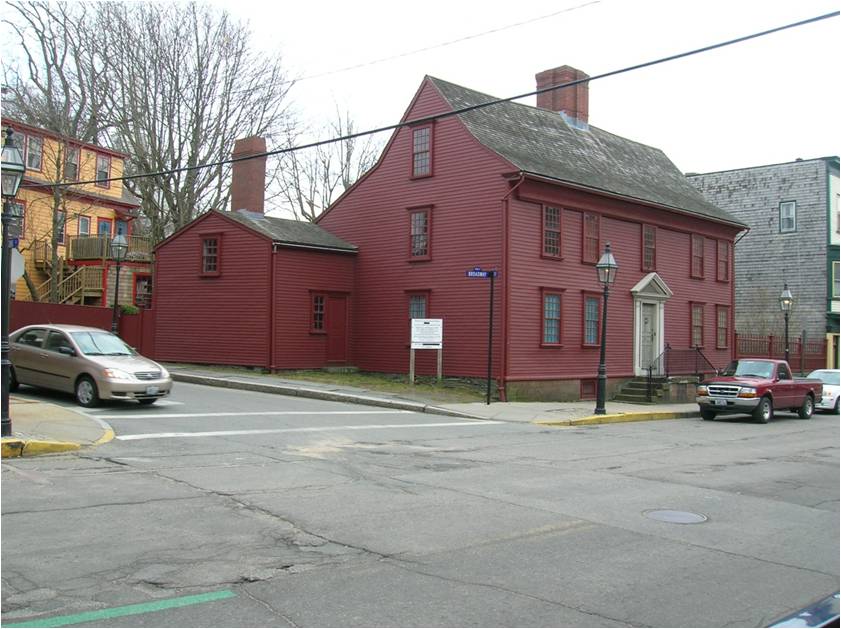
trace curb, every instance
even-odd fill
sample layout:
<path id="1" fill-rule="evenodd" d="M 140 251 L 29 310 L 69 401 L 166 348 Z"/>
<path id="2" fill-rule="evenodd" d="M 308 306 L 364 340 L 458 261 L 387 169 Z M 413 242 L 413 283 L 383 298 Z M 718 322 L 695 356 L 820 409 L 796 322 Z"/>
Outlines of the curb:
<path id="1" fill-rule="evenodd" d="M 35 440 L 29 440 L 10 438 L 2 439 L 2 458 L 10 458 L 42 455 L 77 450 L 81 449 L 81 443 Z"/>
<path id="2" fill-rule="evenodd" d="M 693 417 L 698 417 L 697 411 L 687 412 L 665 412 L 631 413 L 621 413 L 601 415 L 595 415 L 576 419 L 558 420 L 534 420 L 530 423 L 545 426 L 557 426 L 564 427 L 585 425 L 606 424 L 677 419 Z"/>
<path id="3" fill-rule="evenodd" d="M 268 384 L 179 373 L 170 371 L 171 378 L 176 381 L 226 388 L 237 389 L 315 399 L 390 408 L 421 413 L 428 413 L 468 419 L 483 420 L 486 418 L 478 416 L 422 403 L 405 400 L 393 400 L 356 394 L 338 392 L 279 384 Z"/>

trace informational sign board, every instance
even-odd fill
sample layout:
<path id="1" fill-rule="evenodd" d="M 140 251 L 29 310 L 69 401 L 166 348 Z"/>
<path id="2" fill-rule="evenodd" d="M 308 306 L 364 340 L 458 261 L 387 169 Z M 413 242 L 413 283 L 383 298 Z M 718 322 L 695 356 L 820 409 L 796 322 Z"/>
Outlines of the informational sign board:
<path id="1" fill-rule="evenodd" d="M 473 269 L 466 272 L 466 277 L 477 278 L 492 278 L 497 277 L 497 271 L 493 270 L 483 270 L 479 267 L 474 267 Z"/>
<path id="2" fill-rule="evenodd" d="M 411 349 L 442 349 L 443 345 L 443 319 L 412 319 L 411 336 Z"/>

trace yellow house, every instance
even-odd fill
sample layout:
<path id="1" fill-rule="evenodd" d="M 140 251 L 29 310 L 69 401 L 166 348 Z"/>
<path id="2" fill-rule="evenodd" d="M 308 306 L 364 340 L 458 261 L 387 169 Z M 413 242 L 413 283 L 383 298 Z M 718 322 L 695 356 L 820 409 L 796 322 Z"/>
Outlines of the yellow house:
<path id="1" fill-rule="evenodd" d="M 15 299 L 112 306 L 116 265 L 111 252 L 111 240 L 120 233 L 126 237 L 130 248 L 120 267 L 120 303 L 148 307 L 151 294 L 151 242 L 146 238 L 132 234 L 141 201 L 125 188 L 120 178 L 124 173 L 125 154 L 100 146 L 84 143 L 9 119 L 3 119 L 2 129 L 11 128 L 13 141 L 22 150 L 26 171 L 16 200 L 20 231 L 18 249 L 23 255 L 27 277 L 19 279 L 15 287 Z M 70 184 L 56 187 L 55 183 Z"/>

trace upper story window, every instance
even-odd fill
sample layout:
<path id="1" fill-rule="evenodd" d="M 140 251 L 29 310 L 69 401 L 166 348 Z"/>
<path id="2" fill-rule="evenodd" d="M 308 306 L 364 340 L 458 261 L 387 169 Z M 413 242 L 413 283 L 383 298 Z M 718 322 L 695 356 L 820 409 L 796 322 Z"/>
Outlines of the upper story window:
<path id="1" fill-rule="evenodd" d="M 15 219 L 19 228 L 19 232 L 21 235 L 25 234 L 26 222 L 26 203 L 20 200 L 16 199 L 9 202 L 12 215 Z"/>
<path id="2" fill-rule="evenodd" d="M 556 291 L 548 290 L 544 290 L 542 294 L 542 332 L 541 345 L 546 346 L 561 346 L 561 332 L 561 293 Z"/>
<path id="3" fill-rule="evenodd" d="M 832 298 L 839 298 L 841 295 L 841 263 L 838 261 L 833 261 L 832 266 Z"/>
<path id="4" fill-rule="evenodd" d="M 412 177 L 423 177 L 432 175 L 432 126 L 423 126 L 425 127 L 414 128 L 412 132 Z"/>
<path id="5" fill-rule="evenodd" d="M 694 278 L 704 278 L 704 237 L 700 235 L 694 234 L 691 237 L 691 263 L 690 276 Z"/>
<path id="6" fill-rule="evenodd" d="M 80 151 L 79 147 L 67 147 L 64 162 L 64 172 L 65 180 L 70 181 L 78 181 L 79 177 Z"/>
<path id="7" fill-rule="evenodd" d="M 41 137 L 32 135 L 28 135 L 26 139 L 26 168 L 28 169 L 40 171 L 42 169 L 43 155 L 43 141 Z"/>
<path id="8" fill-rule="evenodd" d="M 89 216 L 80 215 L 78 218 L 78 236 L 90 236 L 91 220 Z"/>
<path id="9" fill-rule="evenodd" d="M 542 252 L 544 257 L 560 258 L 562 253 L 561 244 L 561 209 L 557 207 L 543 206 L 542 238 L 543 246 Z"/>
<path id="10" fill-rule="evenodd" d="M 642 271 L 655 271 L 656 267 L 656 227 L 649 225 L 642 225 Z"/>
<path id="11" fill-rule="evenodd" d="M 96 158 L 96 176 L 95 178 L 97 186 L 106 188 L 110 187 L 110 182 L 108 180 L 110 176 L 111 162 L 111 157 L 107 155 L 98 154 Z"/>
<path id="12" fill-rule="evenodd" d="M 430 208 L 419 208 L 417 209 L 410 209 L 410 260 L 425 260 L 430 258 Z"/>
<path id="13" fill-rule="evenodd" d="M 727 282 L 730 280 L 730 242 L 720 240 L 717 244 L 717 267 L 716 278 L 718 281 Z"/>
<path id="14" fill-rule="evenodd" d="M 220 275 L 221 236 L 215 234 L 213 235 L 203 235 L 201 238 L 202 247 L 201 252 L 201 274 L 208 276 L 216 276 Z"/>
<path id="15" fill-rule="evenodd" d="M 582 250 L 582 262 L 596 264 L 599 259 L 599 216 L 595 214 L 583 213 L 583 230 L 582 237 L 583 241 Z"/>
<path id="16" fill-rule="evenodd" d="M 779 219 L 780 233 L 788 233 L 796 231 L 796 201 L 787 201 L 779 203 Z"/>

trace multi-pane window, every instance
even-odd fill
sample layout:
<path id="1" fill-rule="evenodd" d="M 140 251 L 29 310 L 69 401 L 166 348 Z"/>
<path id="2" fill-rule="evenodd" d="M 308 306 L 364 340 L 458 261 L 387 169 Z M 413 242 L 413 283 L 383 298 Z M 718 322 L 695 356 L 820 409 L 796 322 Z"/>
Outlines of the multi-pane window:
<path id="1" fill-rule="evenodd" d="M 837 261 L 833 261 L 832 266 L 832 278 L 833 282 L 832 293 L 833 298 L 838 298 L 841 294 L 841 262 Z"/>
<path id="2" fill-rule="evenodd" d="M 104 155 L 97 155 L 96 160 L 96 185 L 100 187 L 109 187 L 109 183 L 107 180 L 110 174 L 111 160 L 110 156 Z"/>
<path id="3" fill-rule="evenodd" d="M 691 336 L 690 343 L 691 347 L 703 347 L 704 343 L 703 333 L 704 323 L 704 304 L 696 303 L 691 303 Z"/>
<path id="4" fill-rule="evenodd" d="M 78 216 L 78 236 L 89 236 L 90 234 L 91 219 L 87 216 Z"/>
<path id="5" fill-rule="evenodd" d="M 325 331 L 326 296 L 322 294 L 312 294 L 311 313 L 311 327 L 312 331 L 319 332 Z"/>
<path id="6" fill-rule="evenodd" d="M 716 280 L 726 282 L 730 280 L 730 243 L 726 241 L 718 241 L 717 246 L 717 271 Z"/>
<path id="7" fill-rule="evenodd" d="M 656 227 L 649 225 L 643 225 L 642 232 L 642 271 L 654 271 L 656 268 Z"/>
<path id="8" fill-rule="evenodd" d="M 729 307 L 725 306 L 716 306 L 716 347 L 719 349 L 724 349 L 728 347 L 729 329 Z"/>
<path id="9" fill-rule="evenodd" d="M 431 175 L 431 126 L 418 128 L 413 130 L 412 177 L 419 177 Z"/>
<path id="10" fill-rule="evenodd" d="M 425 210 L 415 210 L 410 212 L 410 254 L 412 258 L 429 258 L 429 212 L 426 208 Z"/>
<path id="11" fill-rule="evenodd" d="M 599 215 L 586 213 L 583 216 L 583 238 L 582 261 L 589 263 L 597 263 L 599 259 Z"/>
<path id="12" fill-rule="evenodd" d="M 584 301 L 584 315 L 583 320 L 584 324 L 583 341 L 585 345 L 599 345 L 599 298 L 595 296 L 585 296 Z"/>
<path id="13" fill-rule="evenodd" d="M 11 214 L 19 229 L 18 233 L 22 235 L 25 233 L 26 221 L 26 206 L 24 202 L 16 200 L 9 202 Z"/>
<path id="14" fill-rule="evenodd" d="M 423 319 L 427 318 L 427 296 L 424 294 L 411 294 L 409 297 L 409 315 L 410 319 Z"/>
<path id="15" fill-rule="evenodd" d="M 56 210 L 56 220 L 55 224 L 56 234 L 56 242 L 63 245 L 65 238 L 65 231 L 66 213 L 61 210 Z"/>
<path id="16" fill-rule="evenodd" d="M 779 203 L 779 217 L 780 233 L 796 232 L 796 201 L 788 201 Z"/>
<path id="17" fill-rule="evenodd" d="M 700 235 L 694 234 L 691 237 L 691 277 L 698 278 L 704 278 L 704 237 Z"/>
<path id="18" fill-rule="evenodd" d="M 152 304 L 152 280 L 150 275 L 140 274 L 135 274 L 135 286 L 134 295 L 135 293 L 134 304 L 140 308 L 151 308 Z"/>
<path id="19" fill-rule="evenodd" d="M 218 237 L 206 237 L 202 239 L 202 273 L 208 275 L 214 275 L 219 274 L 219 241 Z"/>
<path id="20" fill-rule="evenodd" d="M 545 345 L 559 345 L 561 342 L 561 295 L 557 293 L 544 292 L 543 297 L 543 328 L 542 343 Z"/>
<path id="21" fill-rule="evenodd" d="M 43 151 L 43 142 L 42 137 L 30 135 L 27 136 L 26 157 L 26 168 L 40 171 L 42 167 Z"/>
<path id="22" fill-rule="evenodd" d="M 64 171 L 65 179 L 69 181 L 78 181 L 79 175 L 80 149 L 77 147 L 67 147 L 64 163 Z"/>
<path id="23" fill-rule="evenodd" d="M 543 206 L 543 255 L 550 257 L 561 257 L 561 209 L 557 207 Z"/>

